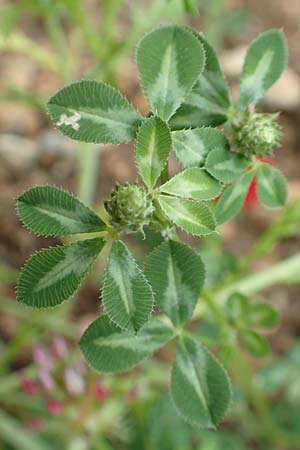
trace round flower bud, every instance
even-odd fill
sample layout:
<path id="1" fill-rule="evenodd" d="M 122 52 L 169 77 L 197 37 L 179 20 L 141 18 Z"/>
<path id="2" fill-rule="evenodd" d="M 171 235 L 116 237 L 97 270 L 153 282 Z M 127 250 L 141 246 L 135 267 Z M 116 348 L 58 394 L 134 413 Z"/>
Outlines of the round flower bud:
<path id="1" fill-rule="evenodd" d="M 133 232 L 142 231 L 144 226 L 146 226 L 150 223 L 154 209 L 151 199 L 145 189 L 135 184 L 126 183 L 125 185 L 116 184 L 115 188 L 111 195 L 110 199 L 104 203 L 106 209 L 110 217 L 110 223 L 118 230 L 126 232 Z"/>
<path id="2" fill-rule="evenodd" d="M 277 120 L 277 114 L 273 114 L 252 112 L 248 112 L 243 118 L 232 125 L 233 133 L 233 142 L 236 148 L 236 151 L 244 155 L 245 157 L 250 159 L 253 154 L 262 157 L 268 154 L 272 154 L 273 149 L 279 146 L 281 134 L 281 128 Z"/>

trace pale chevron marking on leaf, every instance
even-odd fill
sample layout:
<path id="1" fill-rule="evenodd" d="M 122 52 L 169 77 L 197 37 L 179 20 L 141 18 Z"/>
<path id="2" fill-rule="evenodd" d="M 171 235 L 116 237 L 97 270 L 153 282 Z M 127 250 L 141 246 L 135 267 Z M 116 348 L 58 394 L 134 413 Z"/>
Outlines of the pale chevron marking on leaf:
<path id="1" fill-rule="evenodd" d="M 183 243 L 170 240 L 161 244 L 152 251 L 148 257 L 145 264 L 145 273 L 155 293 L 155 301 L 163 312 L 164 311 L 176 326 L 184 324 L 191 318 L 195 306 L 199 298 L 204 280 L 205 269 L 200 256 L 192 249 Z M 167 263 L 162 266 L 160 261 L 164 261 Z"/>
<path id="2" fill-rule="evenodd" d="M 123 331 L 109 320 L 108 316 L 101 316 L 92 323 L 84 333 L 80 340 L 79 345 L 85 357 L 91 366 L 98 370 L 106 372 L 117 372 L 128 369 L 143 360 L 164 345 L 174 337 L 174 329 L 170 326 L 164 324 L 157 320 L 150 320 L 136 333 Z"/>
<path id="3" fill-rule="evenodd" d="M 193 166 L 200 166 L 204 164 L 207 154 L 215 148 L 225 149 L 229 149 L 229 142 L 221 131 L 208 127 L 202 127 L 187 130 L 173 131 L 172 133 L 173 146 L 176 157 L 184 168 L 189 168 Z"/>
<path id="4" fill-rule="evenodd" d="M 17 297 L 20 302 L 38 308 L 53 307 L 63 302 L 69 298 L 76 292 L 94 261 L 103 248 L 105 241 L 100 238 L 95 238 L 74 243 L 67 246 L 59 246 L 46 249 L 38 252 L 32 256 L 22 269 L 18 282 L 17 291 Z"/>
<path id="5" fill-rule="evenodd" d="M 161 63 L 160 71 L 157 78 L 149 88 L 152 92 L 152 101 L 154 108 L 154 113 L 167 119 L 169 114 L 168 109 L 175 110 L 178 102 L 177 98 L 182 98 L 185 93 L 185 89 L 180 87 L 178 80 L 176 59 L 177 57 L 176 50 L 172 44 L 167 47 Z M 170 100 L 170 93 L 173 93 L 174 97 Z"/>
<path id="6" fill-rule="evenodd" d="M 152 310 L 153 302 L 153 294 L 150 286 L 141 270 L 137 265 L 124 243 L 120 241 L 115 241 L 112 247 L 108 264 L 104 280 L 102 295 L 103 304 L 106 312 L 112 321 L 118 325 L 122 329 L 138 331 L 141 327 L 149 318 Z"/>
<path id="7" fill-rule="evenodd" d="M 97 143 L 118 143 L 130 141 L 134 139 L 139 125 L 142 119 L 140 115 L 119 91 L 104 83 L 88 80 L 83 80 L 65 87 L 56 93 L 50 100 L 48 104 L 48 109 L 54 123 L 59 123 L 60 131 L 72 138 L 79 141 Z M 80 128 L 75 129 L 71 126 L 67 125 L 66 120 L 60 121 L 61 116 L 73 116 L 80 113 Z"/>
<path id="8" fill-rule="evenodd" d="M 218 196 L 222 190 L 222 185 L 203 169 L 197 167 L 193 167 L 182 172 L 175 176 L 160 187 L 160 191 L 174 195 L 179 197 L 192 198 L 196 200 L 209 200 Z"/>
<path id="9" fill-rule="evenodd" d="M 231 388 L 227 373 L 220 363 L 207 349 L 194 339 L 190 337 L 182 337 L 179 343 L 176 351 L 176 355 L 172 371 L 170 389 L 171 397 L 180 415 L 186 420 L 194 425 L 204 428 L 215 428 L 225 415 L 231 398 Z"/>
<path id="10" fill-rule="evenodd" d="M 91 254 L 89 256 L 83 253 L 82 248 L 73 245 L 64 247 L 64 259 L 56 264 L 49 272 L 39 279 L 38 283 L 33 287 L 32 292 L 37 293 L 41 290 L 45 289 L 52 286 L 63 278 L 72 273 L 77 277 L 81 277 L 86 271 L 86 266 L 88 266 L 95 260 L 95 255 Z"/>
<path id="11" fill-rule="evenodd" d="M 268 30 L 257 37 L 250 45 L 247 52 L 244 63 L 241 76 L 241 82 L 239 100 L 239 104 L 244 107 L 259 100 L 281 75 L 285 67 L 287 60 L 287 50 L 285 40 L 282 32 L 277 30 Z"/>
<path id="12" fill-rule="evenodd" d="M 258 98 L 262 97 L 265 91 L 264 84 L 264 79 L 268 73 L 269 67 L 274 55 L 274 51 L 268 50 L 263 56 L 258 63 L 255 69 L 252 73 L 245 74 L 243 77 L 243 91 L 244 95 L 248 95 L 252 96 L 253 87 L 255 89 L 255 94 Z"/>
<path id="13" fill-rule="evenodd" d="M 167 124 L 158 117 L 150 117 L 143 122 L 138 132 L 136 140 L 136 159 L 139 172 L 145 184 L 150 188 L 154 186 L 164 167 L 167 163 L 172 143 L 170 130 Z"/>
<path id="14" fill-rule="evenodd" d="M 187 29 L 176 26 L 163 26 L 147 34 L 140 42 L 137 48 L 137 64 L 141 79 L 142 84 L 149 102 L 152 112 L 164 120 L 168 121 L 191 90 L 199 75 L 203 69 L 205 60 L 205 55 L 201 44 L 197 38 Z"/>
<path id="15" fill-rule="evenodd" d="M 206 367 L 206 362 L 199 351 L 197 353 L 197 357 L 194 356 L 198 363 L 203 365 L 197 367 L 194 360 L 189 353 L 183 339 L 181 342 L 181 344 L 184 350 L 183 352 L 179 352 L 176 356 L 176 361 L 178 370 L 180 370 L 182 375 L 193 387 L 197 396 L 198 396 L 205 409 L 207 412 L 207 417 L 210 421 L 212 420 L 209 402 L 209 398 L 208 389 L 202 379 L 203 375 L 201 374 L 205 373 Z"/>
<path id="16" fill-rule="evenodd" d="M 243 172 L 244 172 L 249 165 L 249 161 L 241 155 L 237 154 L 225 149 L 219 148 L 214 148 L 208 155 L 205 164 L 205 168 L 210 174 L 223 183 L 228 183 L 232 181 Z"/>
<path id="17" fill-rule="evenodd" d="M 134 303 L 133 296 L 132 287 L 130 281 L 135 275 L 136 270 L 136 266 L 133 260 L 129 256 L 129 254 L 123 254 L 122 261 L 120 261 L 120 254 L 117 255 L 112 251 L 110 258 L 108 269 L 108 273 L 117 285 L 123 303 L 126 309 L 127 314 L 131 317 L 133 317 L 136 308 Z M 124 268 L 126 268 L 126 273 L 124 273 Z"/>
<path id="18" fill-rule="evenodd" d="M 197 133 L 193 130 L 187 130 L 184 135 L 181 131 L 176 132 L 175 130 L 172 134 L 173 142 L 175 146 L 175 152 L 177 157 L 184 167 L 188 167 L 196 165 L 200 165 L 204 160 L 206 152 L 203 140 L 198 137 Z M 184 157 L 179 156 L 184 153 Z M 181 162 L 184 161 L 184 164 Z"/>
<path id="19" fill-rule="evenodd" d="M 197 201 L 182 198 L 172 197 L 164 195 L 160 195 L 158 199 L 161 207 L 170 220 L 176 225 L 178 226 L 188 233 L 200 236 L 213 233 L 215 229 L 215 223 L 214 218 L 208 206 L 201 202 L 195 202 Z"/>
<path id="20" fill-rule="evenodd" d="M 105 224 L 91 209 L 86 206 L 75 196 L 55 186 L 50 186 L 46 185 L 28 189 L 18 198 L 16 203 L 17 211 L 23 224 L 32 231 L 37 234 L 45 236 L 63 236 L 68 234 L 87 233 L 101 231 L 105 228 Z"/>

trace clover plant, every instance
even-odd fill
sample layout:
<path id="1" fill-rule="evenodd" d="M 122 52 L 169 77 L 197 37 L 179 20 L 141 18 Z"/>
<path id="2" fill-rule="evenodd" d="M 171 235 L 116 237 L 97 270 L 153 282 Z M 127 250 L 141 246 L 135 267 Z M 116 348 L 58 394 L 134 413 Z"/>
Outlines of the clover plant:
<path id="1" fill-rule="evenodd" d="M 197 426 L 214 428 L 223 419 L 231 399 L 230 383 L 225 369 L 212 353 L 194 336 L 189 327 L 196 305 L 200 301 L 205 277 L 205 269 L 199 253 L 181 241 L 179 229 L 191 235 L 202 237 L 216 233 L 221 225 L 240 212 L 251 182 L 256 178 L 259 199 L 267 208 L 279 208 L 285 204 L 287 193 L 286 182 L 280 172 L 262 159 L 279 145 L 280 131 L 276 116 L 256 111 L 256 103 L 280 76 L 286 64 L 286 49 L 282 32 L 275 30 L 264 32 L 249 47 L 242 70 L 239 99 L 234 104 L 215 52 L 202 33 L 182 27 L 172 25 L 159 27 L 141 39 L 136 49 L 136 61 L 141 83 L 149 104 L 149 114 L 144 118 L 118 90 L 104 83 L 88 80 L 73 83 L 63 88 L 50 99 L 48 109 L 53 122 L 63 134 L 82 142 L 117 144 L 135 140 L 135 159 L 141 182 L 117 184 L 110 197 L 104 202 L 106 213 L 101 217 L 74 196 L 60 188 L 46 185 L 29 189 L 17 199 L 17 210 L 23 225 L 38 235 L 59 237 L 82 233 L 83 237 L 75 242 L 42 250 L 32 256 L 21 271 L 17 291 L 19 302 L 35 308 L 54 307 L 69 299 L 78 289 L 105 245 L 111 248 L 105 272 L 101 297 L 105 312 L 91 324 L 80 339 L 80 349 L 91 366 L 102 372 L 119 372 L 130 368 L 173 340 L 177 347 L 170 380 L 170 394 L 177 409 L 183 418 Z M 257 336 L 250 327 L 274 324 L 274 315 L 266 306 L 250 305 L 248 299 L 235 294 L 228 301 L 223 314 L 237 329 L 246 345 L 255 352 Z M 143 269 L 138 265 L 122 239 L 128 233 L 144 233 L 148 229 L 161 233 L 164 241 L 147 256 Z M 183 169 L 173 177 L 169 176 L 168 161 L 173 151 Z M 154 306 L 158 307 L 160 314 L 152 318 Z"/>

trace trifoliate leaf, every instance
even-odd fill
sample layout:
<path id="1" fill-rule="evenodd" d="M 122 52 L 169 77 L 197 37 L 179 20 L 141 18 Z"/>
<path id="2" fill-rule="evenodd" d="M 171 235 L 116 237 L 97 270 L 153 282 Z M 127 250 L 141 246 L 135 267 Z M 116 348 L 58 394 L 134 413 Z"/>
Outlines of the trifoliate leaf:
<path id="1" fill-rule="evenodd" d="M 240 335 L 240 338 L 242 342 L 249 352 L 255 357 L 264 357 L 268 355 L 270 351 L 269 345 L 268 342 L 264 336 L 252 330 L 243 330 Z"/>
<path id="2" fill-rule="evenodd" d="M 212 213 L 209 208 L 205 203 L 192 200 L 168 196 L 166 195 L 160 195 L 158 199 L 162 209 L 171 222 L 172 222 L 186 232 L 194 235 L 201 236 L 207 235 L 213 233 L 215 230 L 215 221 Z"/>
<path id="3" fill-rule="evenodd" d="M 163 312 L 165 312 L 176 326 L 185 324 L 192 316 L 195 307 L 200 296 L 204 281 L 205 270 L 200 255 L 183 243 L 172 241 L 171 240 L 162 243 L 150 254 L 146 261 L 145 268 L 145 273 L 155 293 L 155 301 Z"/>
<path id="4" fill-rule="evenodd" d="M 203 166 L 207 155 L 211 151 L 215 148 L 220 148 L 225 150 L 229 149 L 229 145 L 228 141 L 222 132 L 209 127 L 198 128 L 178 131 L 173 131 L 172 134 L 173 148 L 177 158 L 184 168 L 188 168 L 194 166 Z"/>
<path id="5" fill-rule="evenodd" d="M 175 176 L 160 187 L 160 191 L 166 193 L 178 196 L 179 197 L 190 198 L 196 200 L 207 200 L 212 199 L 218 196 L 222 190 L 222 185 L 217 181 L 203 169 L 197 167 L 193 167 L 182 172 Z"/>
<path id="6" fill-rule="evenodd" d="M 103 83 L 89 80 L 83 80 L 65 87 L 56 93 L 50 100 L 48 104 L 48 109 L 53 121 L 62 133 L 73 139 L 84 142 L 99 143 L 118 143 L 127 142 L 135 139 L 137 129 L 142 119 L 140 115 L 119 91 Z"/>
<path id="7" fill-rule="evenodd" d="M 249 326 L 267 328 L 275 326 L 279 320 L 279 314 L 277 310 L 270 305 L 266 303 L 257 302 L 252 304 L 248 311 L 246 319 Z"/>
<path id="8" fill-rule="evenodd" d="M 116 241 L 112 247 L 104 280 L 102 295 L 102 299 L 105 310 L 111 320 L 122 329 L 133 331 L 138 331 L 150 317 L 153 305 L 153 293 L 149 284 L 141 270 L 137 265 L 124 243 L 120 241 Z"/>
<path id="9" fill-rule="evenodd" d="M 147 34 L 139 43 L 137 49 L 137 65 L 143 86 L 150 105 L 151 111 L 162 119 L 166 121 L 173 115 L 184 99 L 191 90 L 199 75 L 203 70 L 205 62 L 205 55 L 201 43 L 193 33 L 184 28 L 177 26 L 163 26 Z"/>
<path id="10" fill-rule="evenodd" d="M 167 163 L 172 143 L 170 130 L 167 124 L 158 117 L 150 117 L 143 122 L 138 132 L 136 143 L 136 159 L 139 172 L 145 184 L 150 188 L 154 186 L 164 167 Z"/>
<path id="11" fill-rule="evenodd" d="M 200 343 L 189 337 L 186 337 L 181 339 L 178 345 L 174 364 L 171 377 L 171 396 L 177 409 L 183 418 L 194 425 L 204 428 L 214 428 L 223 419 L 229 404 L 231 397 L 231 389 L 229 380 L 225 370 L 214 356 L 209 353 Z"/>
<path id="12" fill-rule="evenodd" d="M 205 165 L 205 169 L 214 177 L 219 181 L 223 183 L 228 183 L 234 180 L 246 169 L 249 164 L 249 160 L 237 154 L 225 149 L 220 148 L 216 148 L 208 153 Z"/>
<path id="13" fill-rule="evenodd" d="M 278 79 L 281 75 L 286 65 L 287 59 L 287 52 L 286 45 L 283 33 L 278 30 L 270 30 L 263 33 L 251 43 L 246 56 L 241 77 L 241 82 L 239 102 L 241 106 L 245 107 L 251 103 L 257 102 L 265 93 Z"/>
<path id="14" fill-rule="evenodd" d="M 76 292 L 96 258 L 101 251 L 105 243 L 104 239 L 98 238 L 75 242 L 74 244 L 54 247 L 40 251 L 32 256 L 21 271 L 17 288 L 17 297 L 20 302 L 36 308 L 54 307 L 68 299 Z"/>
<path id="15" fill-rule="evenodd" d="M 29 229 L 35 233 L 44 236 L 63 236 L 69 234 L 98 232 L 105 229 L 105 223 L 90 209 L 82 203 L 79 199 L 63 190 L 54 186 L 46 186 L 32 187 L 18 198 L 16 204 L 17 210 L 23 224 Z"/>
<path id="16" fill-rule="evenodd" d="M 261 164 L 257 172 L 257 190 L 259 198 L 261 202 L 265 207 L 270 208 L 278 208 L 283 207 L 286 202 L 287 198 L 288 189 L 286 181 L 283 175 L 277 170 L 273 167 L 267 164 Z"/>
<path id="17" fill-rule="evenodd" d="M 131 331 L 123 331 L 109 320 L 107 316 L 104 315 L 95 320 L 87 329 L 82 336 L 79 343 L 80 348 L 84 356 L 90 365 L 98 371 L 107 372 L 113 372 L 125 370 L 135 365 L 160 348 L 173 338 L 175 330 L 157 320 L 150 320 L 141 328 L 137 334 Z"/>
<path id="18" fill-rule="evenodd" d="M 222 224 L 230 220 L 238 214 L 242 208 L 245 199 L 249 188 L 255 174 L 255 170 L 250 170 L 242 175 L 229 187 L 225 190 L 217 204 L 216 208 L 215 213 L 216 220 L 218 224 Z"/>

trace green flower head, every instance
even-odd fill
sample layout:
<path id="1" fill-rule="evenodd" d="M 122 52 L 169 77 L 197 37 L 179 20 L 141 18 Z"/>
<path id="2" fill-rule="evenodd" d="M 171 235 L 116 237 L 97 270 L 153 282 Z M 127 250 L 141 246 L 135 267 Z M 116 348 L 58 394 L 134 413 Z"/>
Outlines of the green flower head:
<path id="1" fill-rule="evenodd" d="M 232 127 L 233 133 L 233 143 L 236 151 L 244 155 L 245 157 L 250 159 L 253 154 L 261 157 L 272 153 L 274 149 L 279 146 L 281 134 L 281 128 L 277 120 L 277 114 L 273 114 L 252 112 L 247 112 L 242 119 L 235 122 Z"/>
<path id="2" fill-rule="evenodd" d="M 146 190 L 136 184 L 131 184 L 127 183 L 124 185 L 116 184 L 115 188 L 111 194 L 110 199 L 104 203 L 107 211 L 110 216 L 110 224 L 120 231 L 129 232 L 133 232 L 142 231 L 144 226 L 146 226 L 150 223 L 154 209 L 151 198 L 149 196 Z"/>

